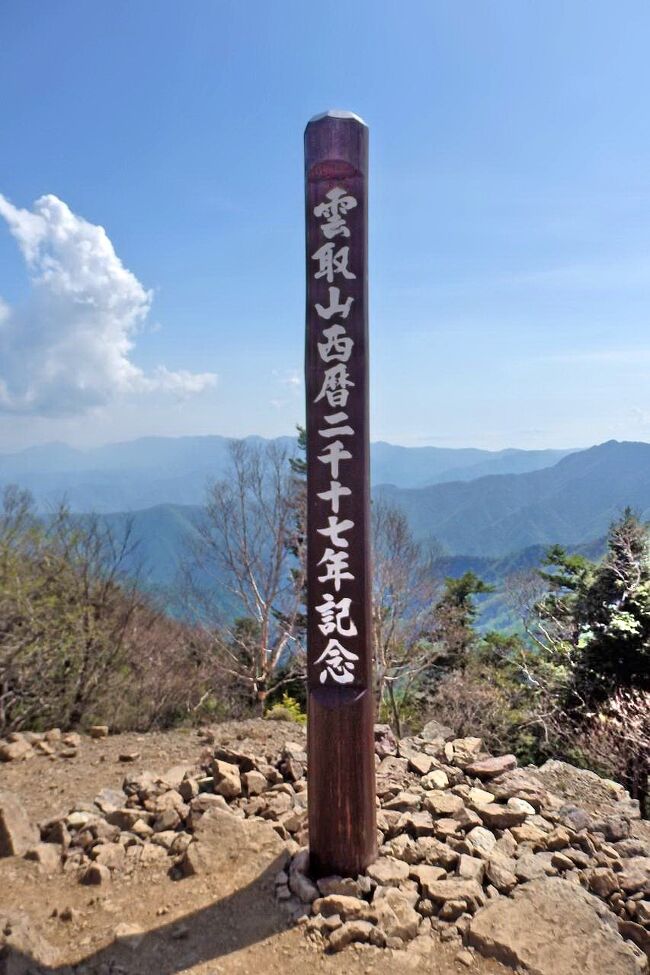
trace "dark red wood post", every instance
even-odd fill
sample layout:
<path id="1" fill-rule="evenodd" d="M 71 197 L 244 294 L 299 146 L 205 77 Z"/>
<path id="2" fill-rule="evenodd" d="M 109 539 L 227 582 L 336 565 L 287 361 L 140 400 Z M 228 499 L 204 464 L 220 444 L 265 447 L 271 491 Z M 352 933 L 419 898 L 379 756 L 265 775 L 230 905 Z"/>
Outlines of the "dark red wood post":
<path id="1" fill-rule="evenodd" d="M 363 121 L 351 113 L 331 111 L 309 121 L 305 134 L 306 248 L 307 287 L 306 334 L 307 455 L 308 511 L 307 515 L 309 831 L 311 869 L 314 875 L 357 876 L 376 856 L 376 830 L 371 615 L 368 393 L 367 223 L 368 130 Z"/>

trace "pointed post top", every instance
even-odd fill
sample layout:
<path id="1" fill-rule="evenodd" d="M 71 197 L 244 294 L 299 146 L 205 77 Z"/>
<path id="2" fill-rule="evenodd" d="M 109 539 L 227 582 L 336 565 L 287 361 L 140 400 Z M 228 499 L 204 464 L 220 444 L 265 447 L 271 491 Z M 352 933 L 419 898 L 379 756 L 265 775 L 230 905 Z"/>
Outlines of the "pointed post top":
<path id="1" fill-rule="evenodd" d="M 330 109 L 326 111 L 315 115 L 310 119 L 308 124 L 320 121 L 327 118 L 346 120 L 353 120 L 367 127 L 367 125 L 361 117 L 355 113 L 340 109 Z"/>
<path id="2" fill-rule="evenodd" d="M 355 113 L 337 109 L 331 109 L 326 112 L 314 116 L 308 123 L 305 130 L 305 159 L 306 171 L 310 178 L 338 179 L 355 174 L 367 175 L 368 167 L 368 125 Z"/>

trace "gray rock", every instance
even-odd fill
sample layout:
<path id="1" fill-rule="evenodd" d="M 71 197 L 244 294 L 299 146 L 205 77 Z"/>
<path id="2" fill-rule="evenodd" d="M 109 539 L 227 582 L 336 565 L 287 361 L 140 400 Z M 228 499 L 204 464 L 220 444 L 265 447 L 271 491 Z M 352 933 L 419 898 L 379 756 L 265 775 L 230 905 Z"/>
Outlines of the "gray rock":
<path id="1" fill-rule="evenodd" d="M 34 753 L 32 746 L 26 739 L 21 738 L 15 741 L 0 743 L 0 762 L 7 762 L 24 760 L 32 757 Z"/>
<path id="2" fill-rule="evenodd" d="M 376 909 L 363 899 L 351 896 L 333 894 L 315 899 L 313 903 L 313 910 L 315 914 L 319 914 L 324 917 L 339 916 L 343 921 L 354 920 L 374 920 L 376 916 Z"/>
<path id="3" fill-rule="evenodd" d="M 518 966 L 529 975 L 641 975 L 648 967 L 636 951 L 625 942 L 616 929 L 616 920 L 607 907 L 593 895 L 561 879 L 547 879 L 543 881 L 535 881 L 517 889 L 511 898 L 497 898 L 477 913 L 469 927 L 469 942 L 484 955 L 496 958 L 514 968 Z"/>
<path id="4" fill-rule="evenodd" d="M 214 780 L 214 784 L 215 792 L 229 800 L 239 797 L 242 793 L 242 786 L 240 772 L 238 766 L 218 759 L 212 763 L 212 773 Z"/>
<path id="5" fill-rule="evenodd" d="M 50 843 L 38 843 L 25 852 L 25 859 L 37 862 L 41 867 L 44 873 L 53 874 L 59 871 L 61 867 L 61 854 L 59 849 Z"/>
<path id="6" fill-rule="evenodd" d="M 389 755 L 393 756 L 397 755 L 397 741 L 389 724 L 375 724 L 374 729 L 375 752 L 380 759 L 384 758 Z"/>
<path id="7" fill-rule="evenodd" d="M 109 868 L 103 864 L 93 863 L 87 867 L 80 877 L 80 882 L 85 885 L 98 886 L 103 885 L 110 882 L 111 876 Z"/>
<path id="8" fill-rule="evenodd" d="M 252 770 L 242 774 L 240 778 L 247 796 L 259 796 L 269 788 L 269 784 L 265 776 L 260 772 L 256 770 Z"/>
<path id="9" fill-rule="evenodd" d="M 474 912 L 485 903 L 486 898 L 481 886 L 477 881 L 457 878 L 450 878 L 427 884 L 426 896 L 435 904 L 442 905 L 447 901 L 463 901 L 469 911 Z"/>
<path id="10" fill-rule="evenodd" d="M 420 922 L 420 917 L 405 893 L 394 888 L 381 888 L 376 891 L 372 906 L 376 913 L 378 923 L 387 938 L 398 938 L 404 941 L 411 940 L 417 936 Z"/>
<path id="11" fill-rule="evenodd" d="M 429 811 L 432 815 L 440 817 L 451 817 L 463 810 L 464 806 L 463 800 L 458 796 L 449 791 L 433 790 L 426 793 L 423 803 L 424 808 Z"/>
<path id="12" fill-rule="evenodd" d="M 520 825 L 527 819 L 527 813 L 511 807 L 501 805 L 497 803 L 489 803 L 485 805 L 478 807 L 477 811 L 485 826 L 492 829 L 503 829 L 515 827 Z"/>
<path id="13" fill-rule="evenodd" d="M 23 856 L 28 850 L 39 842 L 40 838 L 39 832 L 30 821 L 24 808 L 15 795 L 7 790 L 0 790 L 0 857 L 15 856 Z"/>
<path id="14" fill-rule="evenodd" d="M 484 827 L 476 827 L 467 834 L 467 839 L 475 851 L 480 855 L 487 858 L 493 851 L 497 842 L 496 838 L 492 832 Z"/>
<path id="15" fill-rule="evenodd" d="M 379 885 L 386 887 L 395 887 L 407 879 L 409 875 L 409 866 L 404 862 L 391 857 L 385 857 L 377 860 L 367 868 L 367 875 Z"/>
<path id="16" fill-rule="evenodd" d="M 344 923 L 330 934 L 328 941 L 328 946 L 331 952 L 338 952 L 353 943 L 367 943 L 370 939 L 373 932 L 373 926 L 370 922 L 356 920 Z"/>
<path id="17" fill-rule="evenodd" d="M 441 741 L 443 742 L 448 741 L 454 738 L 454 730 L 434 720 L 430 720 L 425 725 L 419 735 L 427 742 Z"/>

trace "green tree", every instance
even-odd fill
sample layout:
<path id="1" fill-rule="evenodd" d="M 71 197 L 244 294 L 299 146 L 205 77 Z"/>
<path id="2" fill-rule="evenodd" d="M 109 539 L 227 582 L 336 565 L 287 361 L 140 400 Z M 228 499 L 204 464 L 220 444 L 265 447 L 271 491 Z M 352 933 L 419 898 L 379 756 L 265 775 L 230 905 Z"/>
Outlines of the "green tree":
<path id="1" fill-rule="evenodd" d="M 444 664 L 447 669 L 463 669 L 467 664 L 470 652 L 475 644 L 476 638 L 475 625 L 478 613 L 475 597 L 494 591 L 494 587 L 481 579 L 472 571 L 468 571 L 458 578 L 445 578 L 444 591 L 436 606 L 433 641 L 441 646 L 444 657 Z"/>

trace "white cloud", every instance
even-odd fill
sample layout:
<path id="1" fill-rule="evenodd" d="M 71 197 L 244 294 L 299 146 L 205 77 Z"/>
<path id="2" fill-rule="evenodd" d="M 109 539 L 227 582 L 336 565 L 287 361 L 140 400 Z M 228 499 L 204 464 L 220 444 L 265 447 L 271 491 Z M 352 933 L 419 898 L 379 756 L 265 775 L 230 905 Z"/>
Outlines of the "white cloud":
<path id="1" fill-rule="evenodd" d="M 0 212 L 24 256 L 30 277 L 32 293 L 23 305 L 10 309 L 0 298 L 0 412 L 49 416 L 81 415 L 94 407 L 103 406 L 124 395 L 160 391 L 183 397 L 195 394 L 216 383 L 216 374 L 171 371 L 162 365 L 148 375 L 130 360 L 136 334 L 149 313 L 152 295 L 120 261 L 105 230 L 74 214 L 64 202 L 50 194 L 37 199 L 32 211 L 17 208 L 0 194 Z"/>

